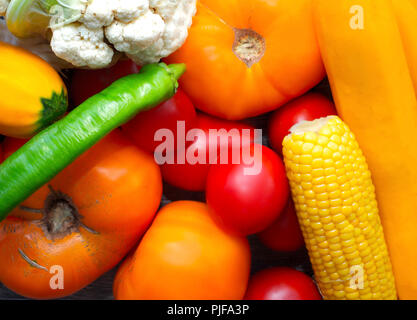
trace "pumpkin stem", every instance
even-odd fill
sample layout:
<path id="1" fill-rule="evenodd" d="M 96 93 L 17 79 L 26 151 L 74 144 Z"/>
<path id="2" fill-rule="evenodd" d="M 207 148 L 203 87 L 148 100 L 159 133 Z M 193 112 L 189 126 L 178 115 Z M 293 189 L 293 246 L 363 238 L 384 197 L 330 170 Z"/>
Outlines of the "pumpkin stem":
<path id="1" fill-rule="evenodd" d="M 43 230 L 47 238 L 54 240 L 62 238 L 74 232 L 79 232 L 79 228 L 81 227 L 93 234 L 99 235 L 100 233 L 90 228 L 81 222 L 82 217 L 72 199 L 67 195 L 59 191 L 54 190 L 52 186 L 48 185 L 50 193 L 45 200 L 44 208 L 40 209 L 36 209 L 24 206 L 20 206 L 20 209 L 32 213 L 41 213 L 43 217 L 39 222 L 40 226 Z"/>
<path id="2" fill-rule="evenodd" d="M 250 29 L 242 29 L 234 28 L 235 36 L 234 42 L 232 48 L 235 55 L 250 68 L 254 64 L 260 61 L 265 54 L 266 46 L 265 39 L 258 33 Z"/>
<path id="3" fill-rule="evenodd" d="M 45 200 L 45 203 L 43 211 L 44 215 L 41 221 L 41 224 L 47 236 L 54 240 L 60 238 L 62 238 L 73 232 L 78 232 L 81 225 L 82 227 L 81 217 L 75 204 L 69 196 L 59 191 L 55 190 L 49 185 L 50 193 Z"/>

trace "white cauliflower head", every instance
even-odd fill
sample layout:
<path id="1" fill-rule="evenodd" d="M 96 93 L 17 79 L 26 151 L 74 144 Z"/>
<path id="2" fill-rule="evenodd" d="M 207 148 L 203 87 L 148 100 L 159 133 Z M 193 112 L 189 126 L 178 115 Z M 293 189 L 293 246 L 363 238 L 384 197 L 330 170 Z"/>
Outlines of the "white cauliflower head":
<path id="1" fill-rule="evenodd" d="M 127 55 L 139 64 L 154 63 L 176 51 L 185 41 L 188 35 L 188 29 L 191 25 L 193 17 L 196 11 L 196 0 L 89 0 L 77 22 L 62 26 L 52 28 L 51 46 L 56 55 L 78 67 L 100 68 L 108 65 L 112 61 L 115 50 Z"/>

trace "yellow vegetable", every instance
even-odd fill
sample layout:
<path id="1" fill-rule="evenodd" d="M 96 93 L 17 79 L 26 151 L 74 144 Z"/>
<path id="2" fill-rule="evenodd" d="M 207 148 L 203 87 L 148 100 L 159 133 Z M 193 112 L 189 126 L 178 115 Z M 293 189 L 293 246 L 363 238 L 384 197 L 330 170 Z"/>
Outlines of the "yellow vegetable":
<path id="1" fill-rule="evenodd" d="M 45 127 L 64 114 L 67 108 L 67 92 L 64 84 L 58 73 L 42 59 L 23 49 L 0 42 L 0 134 L 13 137 L 24 138 L 30 137 Z"/>
<path id="2" fill-rule="evenodd" d="M 395 282 L 379 216 L 374 189 L 366 161 L 353 135 L 345 124 L 336 115 L 309 122 L 303 122 L 291 128 L 291 134 L 284 139 L 284 157 L 297 214 L 318 284 L 325 299 L 345 299 L 349 300 L 364 299 L 396 299 Z"/>
<path id="3" fill-rule="evenodd" d="M 391 0 L 394 10 L 402 39 L 411 77 L 412 78 L 415 90 L 417 93 L 417 0 Z"/>
<path id="4" fill-rule="evenodd" d="M 355 134 L 369 165 L 372 175 L 387 243 L 391 258 L 397 288 L 400 299 L 417 299 L 417 125 L 417 101 L 398 26 L 390 0 L 371 1 L 367 0 L 315 0 L 315 23 L 321 50 L 339 115 Z M 363 12 L 363 29 L 358 21 Z"/>

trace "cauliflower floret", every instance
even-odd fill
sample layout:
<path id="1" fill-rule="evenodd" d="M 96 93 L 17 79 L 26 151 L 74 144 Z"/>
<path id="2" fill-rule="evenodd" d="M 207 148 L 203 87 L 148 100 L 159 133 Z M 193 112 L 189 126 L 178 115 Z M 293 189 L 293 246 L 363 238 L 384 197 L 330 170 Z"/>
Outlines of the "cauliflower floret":
<path id="1" fill-rule="evenodd" d="M 10 1 L 11 0 L 0 0 L 0 16 L 3 16 L 5 14 Z"/>
<path id="2" fill-rule="evenodd" d="M 149 10 L 149 0 L 91 0 L 84 11 L 82 17 L 78 20 L 91 29 L 95 29 L 108 26 L 116 19 L 123 22 L 130 22 Z"/>
<path id="3" fill-rule="evenodd" d="M 188 36 L 188 30 L 192 24 L 192 19 L 196 12 L 196 0 L 185 0 L 179 1 L 171 0 L 170 2 L 177 2 L 177 7 L 175 11 L 170 11 L 169 18 L 166 19 L 166 23 L 165 30 L 163 38 L 164 42 L 164 46 L 162 51 L 160 53 L 160 58 L 166 57 L 172 53 L 177 50 L 183 45 L 185 41 Z M 163 0 L 155 0 L 153 1 L 164 2 Z M 160 7 L 155 7 L 158 11 L 163 9 L 157 9 Z"/>
<path id="4" fill-rule="evenodd" d="M 162 50 L 164 46 L 164 40 L 161 38 L 150 46 L 145 49 L 134 54 L 131 54 L 127 53 L 127 56 L 131 59 L 137 64 L 140 65 L 144 65 L 152 63 L 157 63 L 160 59 L 160 53 Z"/>
<path id="5" fill-rule="evenodd" d="M 136 19 L 140 16 L 146 13 L 149 9 L 149 0 L 115 0 L 116 4 L 115 15 L 115 19 L 119 21 L 127 23 L 132 21 Z"/>
<path id="6" fill-rule="evenodd" d="M 83 11 L 83 16 L 79 20 L 79 22 L 82 22 L 87 28 L 92 29 L 97 29 L 109 25 L 113 22 L 114 18 L 114 11 L 115 7 L 114 4 L 115 0 L 92 0 L 87 6 L 84 12 Z"/>
<path id="7" fill-rule="evenodd" d="M 149 0 L 149 5 L 150 7 L 155 9 L 158 13 L 164 20 L 168 20 L 169 18 L 173 16 L 178 7 L 182 3 L 186 2 L 190 2 L 190 6 L 192 1 L 174 0 Z"/>
<path id="8" fill-rule="evenodd" d="M 129 57 L 137 63 L 141 65 L 157 62 L 161 59 L 169 55 L 181 47 L 185 41 L 188 35 L 188 29 L 192 23 L 192 19 L 196 12 L 196 0 L 150 0 L 150 5 L 158 14 L 164 18 L 165 24 L 164 32 L 161 39 L 154 43 L 143 51 L 139 52 L 136 54 L 128 54 Z"/>
<path id="9" fill-rule="evenodd" d="M 149 11 L 145 12 L 147 13 L 127 24 L 119 21 L 114 21 L 110 26 L 106 28 L 105 34 L 107 38 L 114 46 L 119 51 L 130 54 L 134 54 L 145 49 L 160 39 L 165 29 L 165 24 L 163 20 L 160 16 Z"/>
<path id="10" fill-rule="evenodd" d="M 104 41 L 104 33 L 102 28 L 94 29 L 88 29 L 85 25 L 78 23 L 74 23 L 54 29 L 51 44 L 52 49 L 57 56 L 71 63 L 75 66 L 80 67 L 88 66 L 92 68 L 102 68 L 107 66 L 111 63 L 114 53 L 112 49 Z"/>

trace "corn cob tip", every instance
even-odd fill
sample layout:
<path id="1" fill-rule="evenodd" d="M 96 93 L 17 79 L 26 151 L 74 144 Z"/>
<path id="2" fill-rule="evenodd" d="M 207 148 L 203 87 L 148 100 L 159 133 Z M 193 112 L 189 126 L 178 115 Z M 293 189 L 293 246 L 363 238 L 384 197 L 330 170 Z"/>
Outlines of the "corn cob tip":
<path id="1" fill-rule="evenodd" d="M 290 134 L 295 133 L 315 132 L 318 133 L 322 127 L 323 127 L 332 119 L 339 119 L 340 123 L 342 121 L 341 120 L 336 116 L 330 116 L 321 118 L 311 121 L 302 121 L 294 125 L 290 130 Z"/>

